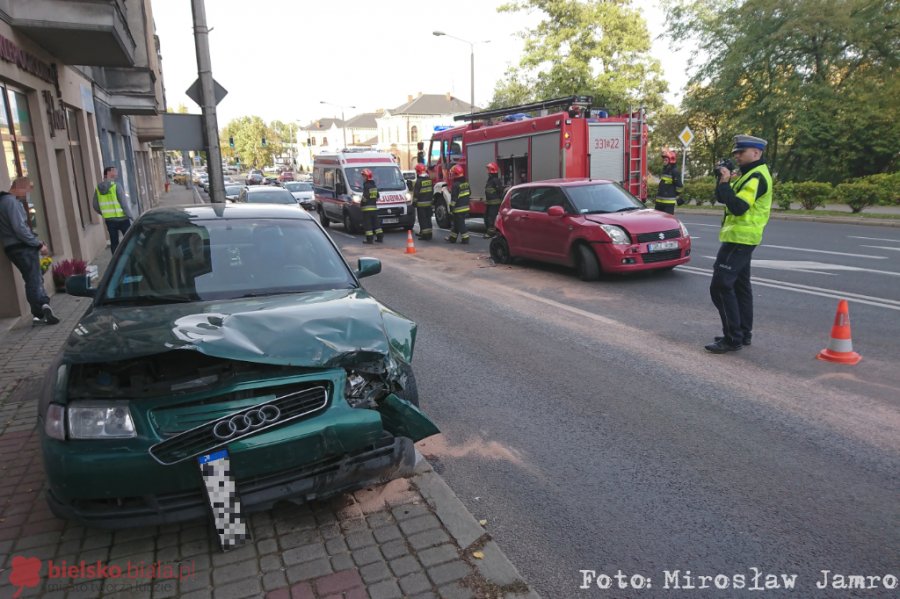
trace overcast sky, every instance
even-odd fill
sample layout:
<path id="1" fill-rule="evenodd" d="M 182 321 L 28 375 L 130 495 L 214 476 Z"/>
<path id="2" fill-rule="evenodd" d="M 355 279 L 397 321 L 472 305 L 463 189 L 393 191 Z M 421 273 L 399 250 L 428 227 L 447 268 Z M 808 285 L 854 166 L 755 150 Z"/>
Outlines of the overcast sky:
<path id="1" fill-rule="evenodd" d="M 475 103 L 481 107 L 490 101 L 494 86 L 509 64 L 518 64 L 523 42 L 515 34 L 537 21 L 536 15 L 496 13 L 496 8 L 505 0 L 457 0 L 453 4 L 422 3 L 394 0 L 310 0 L 206 0 L 213 76 L 229 93 L 217 107 L 220 128 L 235 116 L 258 115 L 264 119 L 307 122 L 318 117 L 340 116 L 340 108 L 320 104 L 321 100 L 347 106 L 344 116 L 398 106 L 417 93 L 450 93 L 468 102 L 470 97 L 470 46 L 466 43 L 432 34 L 435 29 L 474 42 L 491 41 L 475 44 Z M 199 107 L 183 93 L 198 78 L 190 0 L 153 0 L 154 19 L 160 40 L 167 105 L 174 108 L 183 102 L 191 113 L 200 113 Z M 654 42 L 653 53 L 661 62 L 670 87 L 669 101 L 677 101 L 685 81 L 686 53 L 674 54 L 664 40 L 655 40 L 663 32 L 663 14 L 656 0 L 634 0 L 633 4 L 641 8 Z"/>

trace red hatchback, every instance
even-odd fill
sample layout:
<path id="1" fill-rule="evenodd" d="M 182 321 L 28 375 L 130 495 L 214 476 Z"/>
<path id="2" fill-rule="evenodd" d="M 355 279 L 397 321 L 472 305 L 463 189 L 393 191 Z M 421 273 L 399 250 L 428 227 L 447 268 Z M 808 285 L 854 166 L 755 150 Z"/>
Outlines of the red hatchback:
<path id="1" fill-rule="evenodd" d="M 617 184 L 608 180 L 559 179 L 541 181 L 515 186 L 508 191 L 501 205 L 496 224 L 498 235 L 491 242 L 490 253 L 496 263 L 506 263 L 517 257 L 576 267 L 582 280 L 597 280 L 602 272 L 617 273 L 657 269 L 671 269 L 690 260 L 691 243 L 688 231 L 678 219 L 666 213 L 647 208 Z"/>

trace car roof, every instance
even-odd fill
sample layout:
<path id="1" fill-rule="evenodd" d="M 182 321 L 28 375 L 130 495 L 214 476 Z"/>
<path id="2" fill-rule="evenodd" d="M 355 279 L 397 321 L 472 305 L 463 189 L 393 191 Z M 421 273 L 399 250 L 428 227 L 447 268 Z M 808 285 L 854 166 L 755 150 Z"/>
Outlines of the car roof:
<path id="1" fill-rule="evenodd" d="M 297 205 L 275 204 L 205 204 L 201 205 L 169 206 L 152 209 L 141 215 L 139 222 L 154 224 L 183 223 L 185 219 L 208 220 L 219 218 L 247 219 L 264 218 L 304 220 L 315 220 L 309 212 L 298 210 Z"/>

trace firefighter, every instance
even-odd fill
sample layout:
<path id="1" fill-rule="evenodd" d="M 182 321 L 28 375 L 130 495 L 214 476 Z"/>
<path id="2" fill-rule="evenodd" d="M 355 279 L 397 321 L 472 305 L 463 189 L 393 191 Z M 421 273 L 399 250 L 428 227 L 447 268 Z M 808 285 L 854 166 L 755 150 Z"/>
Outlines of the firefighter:
<path id="1" fill-rule="evenodd" d="M 485 212 L 484 219 L 486 232 L 484 238 L 494 237 L 497 232 L 495 227 L 495 223 L 499 209 L 503 196 L 503 186 L 498 174 L 500 169 L 496 163 L 492 162 L 486 165 L 488 176 L 485 188 Z"/>
<path id="2" fill-rule="evenodd" d="M 360 173 L 364 180 L 361 203 L 361 207 L 366 244 L 373 244 L 373 236 L 377 242 L 383 242 L 383 230 L 380 226 L 378 215 L 377 201 L 379 196 L 378 190 L 373 178 L 373 172 L 369 169 L 365 168 Z"/>
<path id="3" fill-rule="evenodd" d="M 448 242 L 455 243 L 460 237 L 460 244 L 469 244 L 469 234 L 466 227 L 466 218 L 468 217 L 470 210 L 469 202 L 470 198 L 470 187 L 465 175 L 463 168 L 458 164 L 451 167 L 450 174 L 453 179 L 450 208 L 451 216 L 451 232 L 449 236 L 444 239 Z"/>
<path id="4" fill-rule="evenodd" d="M 431 178 L 427 175 L 427 167 L 423 164 L 419 163 L 415 165 L 415 169 L 417 176 L 413 188 L 413 199 L 419 226 L 418 240 L 431 240 L 433 236 L 432 225 L 432 216 L 433 186 Z"/>
<path id="5" fill-rule="evenodd" d="M 664 149 L 661 154 L 663 161 L 663 169 L 661 175 L 654 207 L 657 210 L 661 211 L 674 215 L 676 203 L 680 207 L 685 202 L 681 197 L 683 187 L 681 174 L 676 165 L 677 157 L 676 153 L 672 150 L 668 149 Z"/>

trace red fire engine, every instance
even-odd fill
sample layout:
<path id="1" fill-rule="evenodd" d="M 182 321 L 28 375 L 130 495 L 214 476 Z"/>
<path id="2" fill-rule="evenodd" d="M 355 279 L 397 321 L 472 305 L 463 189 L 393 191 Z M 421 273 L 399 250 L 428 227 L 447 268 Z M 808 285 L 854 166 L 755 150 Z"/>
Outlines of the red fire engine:
<path id="1" fill-rule="evenodd" d="M 648 133 L 643 110 L 624 115 L 608 116 L 605 111 L 591 109 L 592 98 L 588 96 L 572 96 L 546 101 L 456 116 L 454 120 L 471 121 L 466 125 L 435 132 L 432 136 L 428 157 L 428 170 L 434 182 L 434 214 L 440 227 L 449 227 L 450 169 L 454 164 L 463 165 L 471 187 L 471 216 L 484 215 L 484 189 L 487 178 L 486 165 L 490 162 L 497 162 L 505 188 L 524 182 L 561 178 L 609 179 L 617 182 L 642 201 L 647 201 L 647 153 Z"/>

